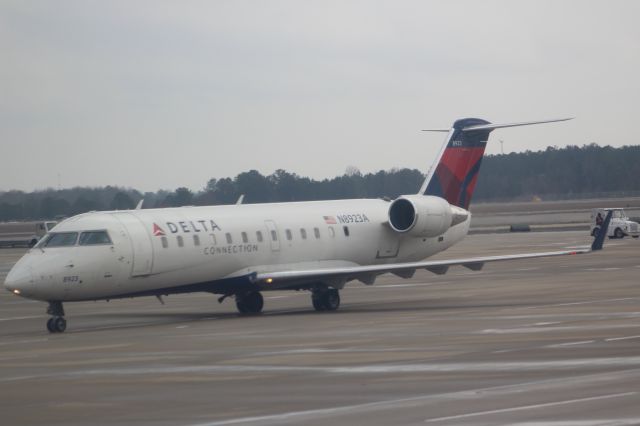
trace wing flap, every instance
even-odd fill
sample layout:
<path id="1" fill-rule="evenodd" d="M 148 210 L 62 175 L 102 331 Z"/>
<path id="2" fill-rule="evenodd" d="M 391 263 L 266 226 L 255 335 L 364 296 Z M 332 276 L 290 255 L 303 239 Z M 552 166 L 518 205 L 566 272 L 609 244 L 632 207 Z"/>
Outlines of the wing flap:
<path id="1" fill-rule="evenodd" d="M 314 282 L 338 278 L 353 279 L 359 279 L 369 274 L 375 274 L 392 273 L 401 277 L 410 277 L 416 269 L 425 269 L 437 274 L 444 274 L 450 266 L 462 266 L 475 271 L 481 270 L 485 263 L 493 262 L 573 255 L 589 253 L 593 250 L 586 248 L 577 250 L 529 253 L 509 255 L 492 256 L 436 261 L 428 261 L 377 265 L 355 266 L 301 270 L 294 270 L 264 273 L 258 273 L 256 278 L 259 284 L 265 284 L 265 288 L 269 287 L 271 283 L 278 283 L 277 288 L 283 288 L 283 283 L 289 281 L 298 285 L 303 282 Z"/>

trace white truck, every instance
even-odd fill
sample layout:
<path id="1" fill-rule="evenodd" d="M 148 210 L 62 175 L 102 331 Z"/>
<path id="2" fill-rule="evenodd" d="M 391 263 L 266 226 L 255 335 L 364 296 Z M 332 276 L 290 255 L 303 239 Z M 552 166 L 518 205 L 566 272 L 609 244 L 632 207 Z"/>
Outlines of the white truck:
<path id="1" fill-rule="evenodd" d="M 43 221 L 39 222 L 10 222 L 0 223 L 0 247 L 10 247 L 23 246 L 32 247 L 48 232 L 58 223 L 54 221 Z"/>
<path id="2" fill-rule="evenodd" d="M 626 236 L 630 236 L 637 239 L 640 234 L 639 224 L 633 221 L 629 220 L 623 208 L 594 208 L 591 212 L 591 228 L 590 232 L 593 237 L 597 236 L 600 231 L 603 222 L 608 212 L 612 210 L 612 215 L 607 234 L 608 238 L 622 238 Z"/>

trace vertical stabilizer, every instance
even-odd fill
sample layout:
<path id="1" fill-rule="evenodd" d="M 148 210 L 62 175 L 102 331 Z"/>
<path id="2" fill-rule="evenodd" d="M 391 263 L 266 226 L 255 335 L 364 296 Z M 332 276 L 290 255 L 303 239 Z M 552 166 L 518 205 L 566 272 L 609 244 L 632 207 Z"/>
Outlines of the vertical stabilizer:
<path id="1" fill-rule="evenodd" d="M 571 120 L 568 118 L 540 121 L 502 124 L 493 124 L 479 118 L 466 118 L 455 121 L 435 162 L 429 172 L 418 194 L 437 196 L 445 199 L 451 204 L 468 210 L 469 205 L 476 185 L 482 160 L 489 135 L 494 129 Z M 447 132 L 447 130 L 424 130 L 431 131 Z"/>
<path id="2" fill-rule="evenodd" d="M 477 181 L 478 174 L 488 138 L 492 129 L 466 132 L 462 130 L 470 126 L 490 124 L 483 119 L 468 118 L 456 121 L 451 129 L 436 161 L 431 168 L 419 193 L 426 195 L 432 195 L 444 198 L 452 205 L 468 209 L 469 204 Z"/>

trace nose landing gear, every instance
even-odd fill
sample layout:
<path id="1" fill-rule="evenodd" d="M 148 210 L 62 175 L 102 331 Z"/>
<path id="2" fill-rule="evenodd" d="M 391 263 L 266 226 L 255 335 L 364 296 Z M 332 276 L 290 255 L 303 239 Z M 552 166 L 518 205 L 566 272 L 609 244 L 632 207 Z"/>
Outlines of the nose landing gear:
<path id="1" fill-rule="evenodd" d="M 66 321 L 64 317 L 65 313 L 63 307 L 62 302 L 56 301 L 50 301 L 47 310 L 47 314 L 52 315 L 47 322 L 47 330 L 51 333 L 60 333 L 66 331 Z"/>

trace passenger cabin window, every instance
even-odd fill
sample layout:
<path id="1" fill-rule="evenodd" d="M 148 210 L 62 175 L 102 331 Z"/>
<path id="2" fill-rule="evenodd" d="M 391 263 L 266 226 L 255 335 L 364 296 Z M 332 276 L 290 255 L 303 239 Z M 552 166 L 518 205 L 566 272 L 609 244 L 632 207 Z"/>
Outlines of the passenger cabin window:
<path id="1" fill-rule="evenodd" d="M 301 237 L 302 239 L 306 239 L 307 238 L 307 234 L 306 229 L 302 228 L 300 230 Z"/>
<path id="2" fill-rule="evenodd" d="M 228 244 L 232 244 L 232 237 L 230 233 L 226 233 L 225 236 L 226 236 L 226 240 Z"/>
<path id="3" fill-rule="evenodd" d="M 216 236 L 215 234 L 210 234 L 211 240 L 213 245 L 217 245 L 217 241 Z"/>
<path id="4" fill-rule="evenodd" d="M 319 239 L 320 237 L 320 232 L 319 228 L 315 227 L 317 228 L 314 228 L 314 234 L 316 239 Z"/>
<path id="5" fill-rule="evenodd" d="M 241 236 L 243 243 L 248 243 L 248 237 L 246 232 L 242 232 L 241 235 Z"/>
<path id="6" fill-rule="evenodd" d="M 256 233 L 257 241 L 259 242 L 263 242 L 263 236 L 261 231 L 257 231 Z"/>
<path id="7" fill-rule="evenodd" d="M 53 233 L 49 236 L 44 245 L 46 247 L 58 247 L 75 246 L 78 236 L 78 232 L 68 232 L 66 233 Z"/>
<path id="8" fill-rule="evenodd" d="M 199 246 L 200 244 L 200 240 L 199 235 L 193 235 L 193 241 L 195 246 Z"/>
<path id="9" fill-rule="evenodd" d="M 335 232 L 334 228 L 330 226 L 329 229 L 329 234 L 331 237 L 335 237 Z"/>
<path id="10" fill-rule="evenodd" d="M 179 247 L 183 247 L 184 245 L 183 237 L 179 235 L 175 238 L 177 238 L 177 244 Z"/>
<path id="11" fill-rule="evenodd" d="M 290 229 L 286 229 L 285 233 L 286 235 L 287 240 L 292 240 L 292 233 Z"/>
<path id="12" fill-rule="evenodd" d="M 112 244 L 111 240 L 109 236 L 106 231 L 88 231 L 86 232 L 82 232 L 80 236 L 79 243 L 81 246 L 92 245 L 105 245 Z"/>
<path id="13" fill-rule="evenodd" d="M 168 241 L 167 237 L 163 236 L 161 238 L 161 243 L 163 248 L 168 248 Z"/>
<path id="14" fill-rule="evenodd" d="M 271 233 L 271 237 L 272 241 L 277 241 L 277 234 L 275 230 L 271 230 L 270 233 Z"/>
<path id="15" fill-rule="evenodd" d="M 344 235 L 347 237 L 349 237 L 349 235 L 350 235 L 348 226 L 343 226 Z"/>

